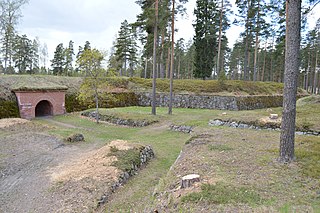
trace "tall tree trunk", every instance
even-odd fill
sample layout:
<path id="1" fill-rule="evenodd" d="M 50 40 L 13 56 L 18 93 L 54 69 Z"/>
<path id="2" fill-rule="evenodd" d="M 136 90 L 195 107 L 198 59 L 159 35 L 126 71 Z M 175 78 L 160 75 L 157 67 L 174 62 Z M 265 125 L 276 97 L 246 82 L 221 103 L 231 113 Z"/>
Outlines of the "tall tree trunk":
<path id="1" fill-rule="evenodd" d="M 283 111 L 281 127 L 280 144 L 280 162 L 290 162 L 294 160 L 294 149 L 296 114 L 296 108 L 297 84 L 299 69 L 299 57 L 300 43 L 301 21 L 301 0 L 286 0 L 286 40 L 285 63 L 284 93 L 283 96 Z"/>
<path id="2" fill-rule="evenodd" d="M 160 78 L 162 78 L 163 79 L 165 74 L 164 71 L 164 48 L 165 40 L 164 38 L 165 34 L 163 29 L 161 37 L 161 48 L 160 63 Z"/>
<path id="3" fill-rule="evenodd" d="M 249 47 L 248 48 L 249 44 L 249 16 L 250 0 L 248 0 L 247 5 L 248 3 L 248 8 L 246 21 L 245 28 L 246 33 L 245 38 L 245 49 L 244 66 L 244 74 L 243 78 L 245 81 L 249 80 L 248 67 L 248 62 L 249 64 L 248 59 L 249 55 L 248 51 Z"/>
<path id="4" fill-rule="evenodd" d="M 125 57 L 124 60 L 124 75 L 127 76 L 127 61 Z"/>
<path id="5" fill-rule="evenodd" d="M 318 56 L 318 52 L 316 48 L 315 61 L 314 75 L 313 88 L 313 94 L 316 94 L 317 92 L 317 70 Z"/>
<path id="6" fill-rule="evenodd" d="M 145 80 L 147 78 L 147 74 L 148 62 L 147 56 L 146 55 L 145 63 L 144 76 Z"/>
<path id="7" fill-rule="evenodd" d="M 267 52 L 266 48 L 267 44 L 267 42 L 266 40 L 264 53 L 263 60 L 263 65 L 262 72 L 260 80 L 263 81 L 264 81 L 265 70 L 266 64 L 266 58 Z"/>
<path id="8" fill-rule="evenodd" d="M 172 111 L 173 93 L 173 80 L 174 62 L 174 36 L 175 30 L 174 26 L 175 12 L 175 0 L 172 0 L 172 35 L 171 52 L 171 64 L 170 81 L 170 90 L 169 105 L 168 114 L 171 115 L 172 115 Z"/>
<path id="9" fill-rule="evenodd" d="M 178 74 L 177 78 L 180 79 L 181 79 L 181 69 L 180 71 L 181 67 L 181 57 L 179 54 L 178 61 Z"/>
<path id="10" fill-rule="evenodd" d="M 156 81 L 157 71 L 156 67 L 157 65 L 156 61 L 156 57 L 157 39 L 158 35 L 157 31 L 158 27 L 158 0 L 155 0 L 155 16 L 154 33 L 154 37 L 153 54 L 153 76 L 152 93 L 152 114 L 155 115 L 156 115 Z"/>
<path id="11" fill-rule="evenodd" d="M 309 50 L 308 54 L 309 52 L 308 59 L 308 65 L 306 73 L 306 90 L 308 93 L 309 87 L 309 80 L 310 66 L 311 57 L 310 48 Z"/>
<path id="12" fill-rule="evenodd" d="M 220 73 L 220 59 L 221 51 L 222 35 L 222 28 L 223 20 L 224 4 L 224 0 L 221 0 L 220 17 L 219 33 L 218 42 L 218 47 L 217 64 L 217 73 L 218 77 Z"/>
<path id="13" fill-rule="evenodd" d="M 257 64 L 258 56 L 259 40 L 259 33 L 260 27 L 259 25 L 260 21 L 259 23 L 260 15 L 260 1 L 258 1 L 258 6 L 257 23 L 256 27 L 255 44 L 254 61 L 254 73 L 253 80 L 256 81 L 257 81 Z"/>
<path id="14" fill-rule="evenodd" d="M 94 90 L 95 90 L 95 97 L 96 111 L 96 122 L 98 125 L 99 121 L 99 107 L 98 94 L 98 90 L 96 86 Z"/>
<path id="15" fill-rule="evenodd" d="M 167 67 L 166 74 L 166 78 L 170 78 L 170 57 L 171 53 L 170 55 L 171 52 L 169 47 L 168 49 L 168 53 L 167 56 L 168 54 L 167 58 L 166 69 Z"/>

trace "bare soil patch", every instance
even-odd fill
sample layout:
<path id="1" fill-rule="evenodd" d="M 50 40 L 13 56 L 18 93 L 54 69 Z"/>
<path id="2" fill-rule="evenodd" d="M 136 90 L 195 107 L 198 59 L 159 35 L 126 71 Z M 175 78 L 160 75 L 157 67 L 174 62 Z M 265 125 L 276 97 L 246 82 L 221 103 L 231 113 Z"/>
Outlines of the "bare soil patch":
<path id="1" fill-rule="evenodd" d="M 6 119 L 0 119 L 0 129 L 2 128 L 6 128 L 14 125 L 28 123 L 29 121 L 24 119 L 18 118 L 10 118 Z"/>
<path id="2" fill-rule="evenodd" d="M 101 196 L 109 189 L 111 185 L 117 178 L 120 172 L 117 168 L 111 166 L 111 163 L 116 160 L 116 157 L 108 155 L 110 151 L 110 146 L 115 146 L 118 150 L 130 149 L 131 145 L 119 140 L 98 148 L 96 144 L 72 144 L 64 143 L 64 141 L 46 133 L 49 127 L 20 119 L 1 120 L 5 127 L 0 129 L 0 208 L 0 212 L 90 212 L 94 211 Z"/>

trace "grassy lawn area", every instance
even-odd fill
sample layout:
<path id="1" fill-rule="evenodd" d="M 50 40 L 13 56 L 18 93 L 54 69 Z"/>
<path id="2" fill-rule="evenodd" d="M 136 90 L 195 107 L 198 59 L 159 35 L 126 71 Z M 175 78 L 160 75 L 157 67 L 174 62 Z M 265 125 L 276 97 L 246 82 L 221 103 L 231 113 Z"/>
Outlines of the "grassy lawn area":
<path id="1" fill-rule="evenodd" d="M 214 209 L 218 211 L 279 211 L 286 212 L 312 210 L 316 212 L 319 210 L 320 196 L 320 137 L 308 136 L 297 136 L 296 145 L 296 152 L 297 162 L 290 165 L 280 165 L 275 161 L 278 155 L 279 133 L 265 130 L 260 131 L 228 128 L 224 127 L 209 127 L 207 122 L 211 119 L 233 120 L 249 122 L 267 116 L 271 113 L 265 109 L 248 111 L 227 111 L 225 116 L 221 110 L 189 109 L 174 109 L 172 116 L 167 115 L 167 108 L 157 108 L 157 116 L 152 116 L 150 107 L 129 107 L 125 108 L 103 109 L 101 113 L 127 119 L 151 119 L 160 121 L 152 125 L 141 128 L 135 128 L 102 123 L 97 125 L 94 121 L 80 117 L 78 113 L 59 116 L 53 118 L 54 123 L 42 119 L 35 121 L 50 126 L 49 133 L 64 138 L 70 134 L 80 132 L 84 134 L 86 142 L 81 145 L 85 148 L 93 145 L 98 148 L 114 140 L 120 139 L 130 142 L 151 145 L 155 152 L 156 158 L 152 161 L 123 187 L 119 188 L 113 195 L 111 200 L 105 206 L 106 212 L 138 212 L 151 211 L 156 208 L 170 212 L 196 212 Z M 320 108 L 318 102 L 306 100 L 298 103 L 298 110 L 297 117 L 298 125 L 304 125 L 307 121 L 311 129 L 320 130 Z M 197 173 L 201 175 L 202 184 L 189 191 L 176 190 L 179 185 L 180 177 L 189 173 Z M 194 126 L 194 131 L 191 135 L 168 130 L 170 124 Z M 274 108 L 271 112 L 281 114 L 281 108 Z M 182 149 L 182 154 L 178 161 L 174 164 Z"/>

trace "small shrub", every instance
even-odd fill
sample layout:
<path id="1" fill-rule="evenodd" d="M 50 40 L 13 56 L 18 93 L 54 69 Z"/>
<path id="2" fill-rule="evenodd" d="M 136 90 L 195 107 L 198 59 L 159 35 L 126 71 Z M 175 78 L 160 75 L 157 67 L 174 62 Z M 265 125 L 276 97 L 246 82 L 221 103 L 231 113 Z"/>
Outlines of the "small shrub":
<path id="1" fill-rule="evenodd" d="M 0 99 L 0 119 L 3 118 L 16 118 L 20 117 L 18 106 L 17 102 L 13 101 L 9 101 Z"/>

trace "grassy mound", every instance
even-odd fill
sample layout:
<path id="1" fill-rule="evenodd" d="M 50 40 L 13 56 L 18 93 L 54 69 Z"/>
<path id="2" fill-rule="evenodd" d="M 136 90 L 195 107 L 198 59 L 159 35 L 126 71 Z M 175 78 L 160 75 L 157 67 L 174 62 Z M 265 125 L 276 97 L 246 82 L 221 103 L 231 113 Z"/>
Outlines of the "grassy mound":
<path id="1" fill-rule="evenodd" d="M 25 89 L 30 90 L 53 89 L 68 89 L 66 94 L 73 94 L 77 92 L 79 88 L 82 83 L 82 78 L 76 77 L 53 76 L 45 75 L 3 75 L 0 79 L 0 92 L 1 90 L 0 97 L 1 97 L 7 100 L 14 100 L 12 90 L 20 90 Z"/>
<path id="2" fill-rule="evenodd" d="M 283 93 L 283 84 L 274 82 L 263 82 L 241 81 L 225 81 L 222 83 L 215 80 L 205 80 L 207 81 L 199 80 L 192 80 L 187 79 L 183 80 L 174 80 L 174 92 L 181 93 L 193 93 L 197 94 L 202 93 L 209 93 L 214 94 L 218 93 L 224 95 L 279 95 Z M 149 91 L 152 87 L 152 79 L 130 78 L 129 81 L 134 85 L 133 89 L 142 91 L 145 90 Z M 157 79 L 157 92 L 169 92 L 169 88 L 170 88 L 168 79 Z M 299 89 L 299 94 L 305 94 L 305 92 L 301 89 Z"/>

